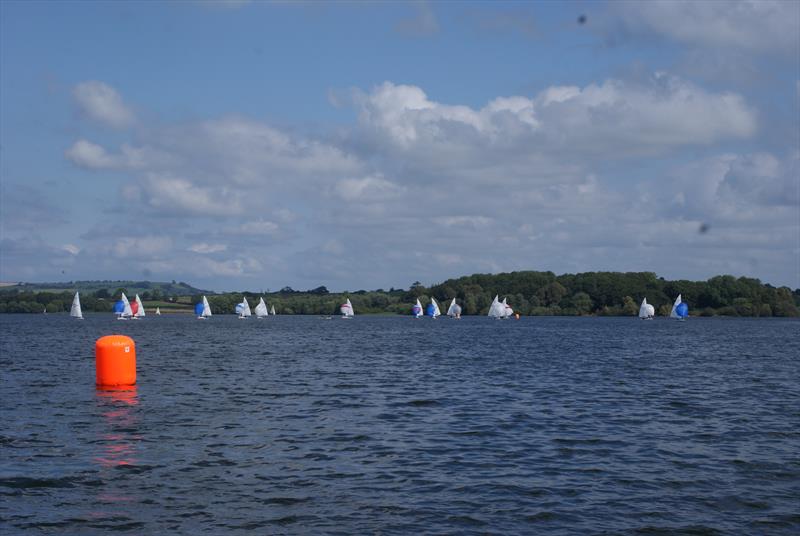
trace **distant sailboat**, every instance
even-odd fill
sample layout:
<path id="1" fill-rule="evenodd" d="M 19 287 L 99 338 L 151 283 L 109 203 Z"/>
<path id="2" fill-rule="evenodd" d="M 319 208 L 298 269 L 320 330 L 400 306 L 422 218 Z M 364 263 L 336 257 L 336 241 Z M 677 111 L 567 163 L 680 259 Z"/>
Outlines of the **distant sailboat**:
<path id="1" fill-rule="evenodd" d="M 670 318 L 681 320 L 685 320 L 688 315 L 688 305 L 682 302 L 681 294 L 679 294 L 674 303 L 670 313 Z"/>
<path id="2" fill-rule="evenodd" d="M 158 308 L 157 306 L 155 313 L 155 315 L 159 316 L 161 315 L 160 310 L 159 306 Z"/>
<path id="3" fill-rule="evenodd" d="M 432 317 L 430 318 L 435 319 L 442 314 L 441 313 L 438 304 L 435 299 L 436 298 L 431 297 L 431 303 L 427 307 L 426 311 L 426 315 Z"/>
<path id="4" fill-rule="evenodd" d="M 501 304 L 502 306 L 502 311 L 501 309 L 502 314 L 501 318 L 507 318 L 511 317 L 514 313 L 513 309 L 507 304 L 507 300 L 505 297 Z"/>
<path id="5" fill-rule="evenodd" d="M 487 316 L 499 319 L 504 318 L 505 311 L 505 307 L 499 300 L 497 294 L 490 306 Z"/>
<path id="6" fill-rule="evenodd" d="M 648 304 L 645 297 L 642 302 L 640 307 L 639 314 L 639 319 L 652 320 L 655 314 L 654 305 Z"/>
<path id="7" fill-rule="evenodd" d="M 419 318 L 423 315 L 424 311 L 421 304 L 419 299 L 417 298 L 416 302 L 414 306 L 412 306 L 412 314 L 415 318 Z"/>
<path id="8" fill-rule="evenodd" d="M 275 305 L 271 306 L 270 314 L 274 316 L 276 315 L 276 312 L 274 306 Z"/>
<path id="9" fill-rule="evenodd" d="M 352 318 L 354 315 L 354 311 L 351 302 L 348 297 L 345 303 L 340 306 L 340 311 L 342 315 L 342 318 Z"/>
<path id="10" fill-rule="evenodd" d="M 456 298 L 453 298 L 447 312 L 447 316 L 456 319 L 460 319 L 461 315 L 462 309 L 456 302 Z"/>
<path id="11" fill-rule="evenodd" d="M 82 320 L 83 318 L 82 311 L 78 292 L 76 292 L 71 307 L 70 316 Z"/>
<path id="12" fill-rule="evenodd" d="M 254 311 L 257 318 L 263 318 L 267 317 L 269 313 L 266 305 L 262 296 Z"/>
<path id="13" fill-rule="evenodd" d="M 145 310 L 141 300 L 137 293 L 135 296 L 135 305 L 136 305 L 133 318 L 138 319 L 145 317 Z"/>
<path id="14" fill-rule="evenodd" d="M 206 319 L 212 316 L 211 308 L 205 295 L 202 297 L 202 301 L 195 305 L 195 313 L 198 319 Z"/>
<path id="15" fill-rule="evenodd" d="M 127 320 L 133 317 L 133 313 L 130 302 L 124 293 L 122 293 L 120 302 L 122 302 L 121 310 L 118 314 L 118 320 Z"/>
<path id="16" fill-rule="evenodd" d="M 247 301 L 246 297 L 243 297 L 243 302 L 236 305 L 236 311 L 239 315 L 239 319 L 245 319 L 251 316 L 252 314 L 249 304 Z"/>

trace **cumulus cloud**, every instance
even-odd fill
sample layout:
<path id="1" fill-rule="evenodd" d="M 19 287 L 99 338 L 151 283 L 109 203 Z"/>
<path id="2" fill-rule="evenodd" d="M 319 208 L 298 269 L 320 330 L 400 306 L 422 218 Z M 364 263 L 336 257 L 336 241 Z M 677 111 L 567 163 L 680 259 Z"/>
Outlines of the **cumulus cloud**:
<path id="1" fill-rule="evenodd" d="M 150 253 L 142 258 L 126 256 L 126 266 L 203 282 L 228 280 L 269 285 L 325 284 L 335 288 L 405 286 L 414 278 L 428 283 L 466 272 L 548 268 L 557 272 L 596 269 L 661 271 L 670 262 L 657 249 L 715 246 L 715 258 L 737 259 L 737 247 L 752 247 L 768 224 L 782 230 L 774 236 L 791 237 L 791 203 L 796 203 L 797 160 L 765 152 L 733 152 L 732 148 L 758 134 L 758 114 L 740 94 L 702 88 L 684 79 L 660 73 L 640 83 L 613 79 L 582 85 L 549 86 L 532 95 L 499 96 L 480 107 L 432 100 L 421 87 L 385 82 L 370 90 L 353 92 L 354 123 L 317 136 L 238 116 L 141 127 L 130 141 L 110 150 L 81 138 L 64 154 L 83 169 L 123 169 L 132 178 L 121 187 L 125 202 L 114 209 L 115 219 L 127 223 L 81 249 L 77 257 L 103 264 L 103 254 L 112 259 L 138 249 Z M 152 242 L 152 227 L 136 225 L 145 213 L 172 242 Z M 680 166 L 665 162 L 685 148 L 704 155 Z M 711 219 L 714 232 L 698 236 L 698 224 Z M 118 236 L 127 237 L 113 250 L 100 246 Z"/>
<path id="2" fill-rule="evenodd" d="M 533 98 L 518 96 L 496 99 L 480 110 L 460 105 L 441 104 L 430 100 L 421 88 L 386 82 L 369 92 L 356 94 L 360 125 L 371 135 L 400 150 L 420 149 L 423 153 L 466 155 L 468 149 L 479 150 L 478 156 L 507 160 L 509 148 L 545 151 L 554 150 L 596 154 L 613 151 L 614 156 L 647 153 L 663 153 L 675 147 L 751 137 L 756 132 L 757 124 L 756 114 L 739 95 L 731 93 L 711 93 L 678 78 L 659 73 L 646 85 L 635 85 L 616 80 L 584 86 L 556 86 L 545 89 Z"/>
<path id="3" fill-rule="evenodd" d="M 116 90 L 107 84 L 99 81 L 86 81 L 75 86 L 73 90 L 73 96 L 81 112 L 90 119 L 114 128 L 124 128 L 133 124 L 135 117 L 133 113 Z"/>
<path id="4" fill-rule="evenodd" d="M 642 35 L 650 37 L 654 34 L 690 45 L 750 50 L 760 52 L 780 52 L 795 53 L 800 45 L 800 6 L 797 2 L 778 0 L 722 0 L 697 2 L 688 0 L 651 0 L 647 2 L 631 1 L 619 1 L 608 3 L 612 13 L 621 23 L 624 31 L 634 35 Z"/>
<path id="5" fill-rule="evenodd" d="M 65 157 L 78 167 L 97 170 L 106 169 L 137 169 L 145 167 L 147 159 L 151 157 L 146 148 L 139 148 L 123 143 L 118 153 L 110 153 L 103 147 L 81 138 L 65 151 Z"/>
<path id="6" fill-rule="evenodd" d="M 209 187 L 199 186 L 187 179 L 166 174 L 149 173 L 139 181 L 140 194 L 150 207 L 166 213 L 174 212 L 187 215 L 202 216 L 234 216 L 242 210 L 241 194 L 224 186 L 218 187 Z"/>

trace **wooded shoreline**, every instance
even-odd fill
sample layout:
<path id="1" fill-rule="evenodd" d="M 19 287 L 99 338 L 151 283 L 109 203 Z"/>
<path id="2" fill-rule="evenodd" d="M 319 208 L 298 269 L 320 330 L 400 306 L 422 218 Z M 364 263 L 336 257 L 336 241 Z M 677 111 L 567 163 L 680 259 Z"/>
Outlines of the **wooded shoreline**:
<path id="1" fill-rule="evenodd" d="M 332 293 L 323 286 L 300 292 L 287 286 L 276 292 L 253 292 L 205 293 L 215 314 L 234 314 L 235 305 L 245 298 L 252 303 L 261 297 L 281 315 L 301 314 L 338 315 L 339 307 L 347 298 L 351 300 L 356 314 L 410 314 L 411 307 L 418 297 L 424 307 L 434 296 L 441 304 L 455 297 L 466 315 L 485 315 L 494 296 L 506 297 L 514 311 L 526 316 L 636 316 L 642 297 L 655 306 L 657 316 L 667 316 L 675 296 L 681 294 L 692 316 L 800 317 L 800 290 L 764 284 L 757 279 L 724 275 L 712 277 L 706 281 L 666 280 L 651 272 L 593 272 L 557 275 L 551 272 L 522 271 L 498 274 L 475 274 L 445 281 L 428 287 L 416 282 L 408 289 L 357 290 Z M 201 300 L 201 291 L 184 283 L 130 282 L 144 287 L 113 287 L 114 282 L 86 281 L 62 291 L 46 290 L 28 290 L 29 286 L 0 288 L 0 313 L 55 313 L 68 311 L 75 291 L 81 291 L 81 301 L 84 312 L 111 312 L 113 304 L 123 291 L 129 295 L 139 293 L 148 312 L 158 306 L 162 312 L 191 312 L 194 304 Z M 94 285 L 95 290 L 87 292 L 82 289 Z"/>

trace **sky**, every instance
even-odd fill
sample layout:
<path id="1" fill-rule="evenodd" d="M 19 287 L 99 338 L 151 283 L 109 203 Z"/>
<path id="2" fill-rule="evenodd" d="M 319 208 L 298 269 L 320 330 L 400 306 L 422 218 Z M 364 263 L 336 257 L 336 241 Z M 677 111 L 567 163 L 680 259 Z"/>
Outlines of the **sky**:
<path id="1" fill-rule="evenodd" d="M 428 286 L 460 275 L 528 270 L 573 273 L 591 271 L 651 271 L 668 279 L 704 280 L 719 274 L 753 277 L 776 286 L 800 287 L 800 2 L 779 1 L 337 2 L 176 1 L 172 2 L 24 2 L 0 1 L 0 281 L 179 280 L 210 290 L 310 289 L 324 284 L 331 290 L 406 288 L 417 280 Z"/>

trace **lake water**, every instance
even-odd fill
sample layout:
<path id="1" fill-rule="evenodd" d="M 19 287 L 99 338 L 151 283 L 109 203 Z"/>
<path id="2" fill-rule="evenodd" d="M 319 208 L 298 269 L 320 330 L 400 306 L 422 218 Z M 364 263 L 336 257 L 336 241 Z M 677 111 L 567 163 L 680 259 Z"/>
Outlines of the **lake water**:
<path id="1" fill-rule="evenodd" d="M 93 534 L 116 530 L 140 534 L 184 533 L 387 534 L 675 533 L 797 534 L 800 530 L 800 321 L 778 319 L 705 319 L 640 321 L 634 318 L 525 318 L 516 322 L 464 317 L 461 321 L 361 316 L 351 320 L 279 316 L 261 320 L 219 316 L 203 322 L 188 316 L 165 316 L 125 322 L 91 313 L 83 323 L 61 315 L 0 315 L 0 531 Z M 94 340 L 111 333 L 128 334 L 137 344 L 138 384 L 132 391 L 103 392 L 94 387 Z"/>

